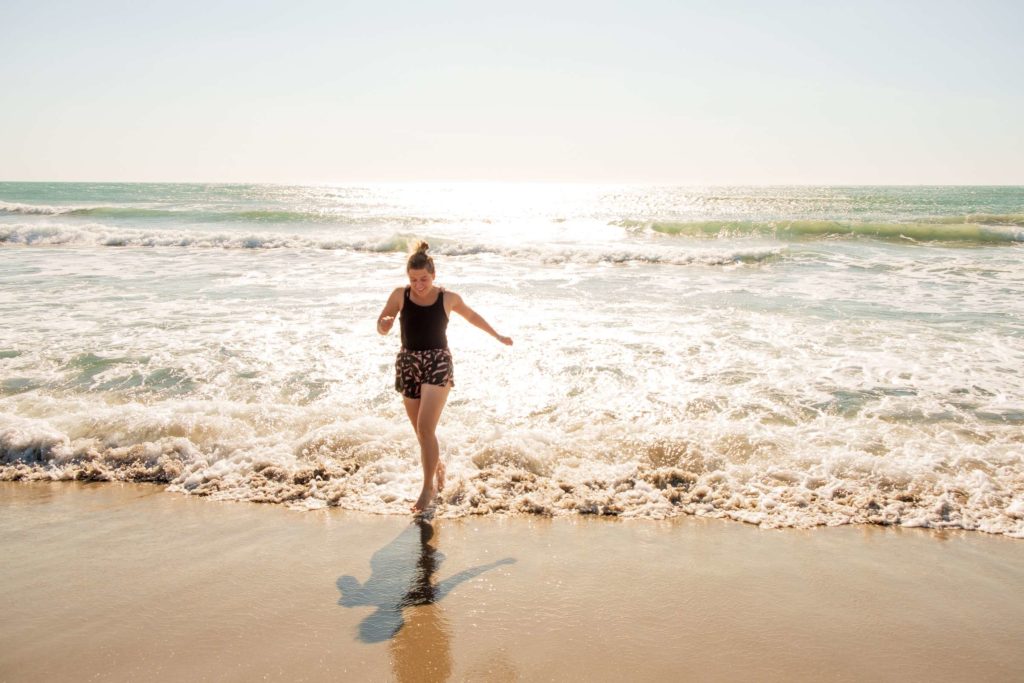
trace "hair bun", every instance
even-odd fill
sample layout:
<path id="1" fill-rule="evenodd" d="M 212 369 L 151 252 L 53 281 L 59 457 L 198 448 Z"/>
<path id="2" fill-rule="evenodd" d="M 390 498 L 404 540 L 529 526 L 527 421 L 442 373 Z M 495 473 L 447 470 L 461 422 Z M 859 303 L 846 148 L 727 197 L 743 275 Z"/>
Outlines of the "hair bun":
<path id="1" fill-rule="evenodd" d="M 430 274 L 435 274 L 433 259 L 428 253 L 429 246 L 427 242 L 421 240 L 415 243 L 413 254 L 412 252 L 407 261 L 407 271 L 426 269 Z"/>

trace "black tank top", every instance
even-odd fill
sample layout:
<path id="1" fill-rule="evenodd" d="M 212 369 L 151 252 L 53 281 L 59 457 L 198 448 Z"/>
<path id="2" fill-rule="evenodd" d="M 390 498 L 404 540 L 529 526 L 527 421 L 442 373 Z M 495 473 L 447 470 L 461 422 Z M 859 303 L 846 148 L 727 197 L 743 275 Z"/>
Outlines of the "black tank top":
<path id="1" fill-rule="evenodd" d="M 404 302 L 399 316 L 400 320 L 401 339 L 403 348 L 417 351 L 448 348 L 446 333 L 448 318 L 446 314 L 443 299 L 443 290 L 439 290 L 437 298 L 433 305 L 425 306 L 418 305 L 411 300 L 411 288 L 406 287 L 404 295 Z"/>

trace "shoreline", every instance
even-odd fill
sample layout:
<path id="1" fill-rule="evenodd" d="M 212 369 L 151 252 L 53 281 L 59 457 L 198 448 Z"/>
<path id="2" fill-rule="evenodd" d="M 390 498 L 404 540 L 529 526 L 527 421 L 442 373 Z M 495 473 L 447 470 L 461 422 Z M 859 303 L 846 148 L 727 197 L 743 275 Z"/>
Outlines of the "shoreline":
<path id="1" fill-rule="evenodd" d="M 872 527 L 770 530 L 712 519 L 637 520 L 498 516 L 435 520 L 428 530 L 406 518 L 338 510 L 296 511 L 273 505 L 246 505 L 176 496 L 139 484 L 4 483 L 0 483 L 0 536 L 5 558 L 0 676 L 5 679 L 181 678 L 325 680 L 339 675 L 356 680 L 562 680 L 566 679 L 837 680 L 1012 680 L 1024 672 L 1024 602 L 1010 598 L 1024 592 L 1024 564 L 1014 539 L 964 532 Z"/>
<path id="2" fill-rule="evenodd" d="M 865 492 L 855 495 L 844 493 L 844 501 L 821 508 L 818 518 L 808 518 L 808 494 L 823 506 L 828 502 L 814 491 L 785 494 L 794 506 L 781 506 L 771 498 L 767 510 L 731 507 L 737 496 L 729 498 L 696 476 L 679 468 L 663 467 L 601 483 L 606 491 L 592 491 L 593 480 L 571 484 L 543 479 L 520 469 L 487 468 L 475 477 L 449 477 L 448 485 L 440 498 L 436 518 L 449 520 L 501 516 L 535 516 L 545 518 L 613 518 L 661 521 L 690 518 L 737 522 L 765 530 L 778 529 L 807 530 L 848 526 L 974 532 L 1013 539 L 1023 539 L 1021 502 L 982 521 L 951 503 L 947 495 L 932 493 L 926 506 L 912 494 Z M 206 498 L 218 502 L 242 502 L 277 505 L 300 511 L 335 509 L 358 514 L 404 517 L 415 498 L 388 493 L 360 497 L 353 508 L 339 503 L 350 491 L 345 478 L 361 469 L 356 462 L 301 467 L 296 470 L 261 462 L 250 476 L 258 482 L 245 496 L 222 491 L 217 477 L 184 484 L 172 479 L 181 475 L 182 464 L 171 458 L 161 458 L 147 464 L 135 462 L 112 471 L 93 461 L 72 461 L 53 471 L 21 462 L 0 465 L 0 483 L 107 483 L 161 487 L 161 491 L 192 498 Z M 623 482 L 632 482 L 633 488 L 618 486 Z M 497 491 L 502 495 L 496 501 L 490 497 Z"/>

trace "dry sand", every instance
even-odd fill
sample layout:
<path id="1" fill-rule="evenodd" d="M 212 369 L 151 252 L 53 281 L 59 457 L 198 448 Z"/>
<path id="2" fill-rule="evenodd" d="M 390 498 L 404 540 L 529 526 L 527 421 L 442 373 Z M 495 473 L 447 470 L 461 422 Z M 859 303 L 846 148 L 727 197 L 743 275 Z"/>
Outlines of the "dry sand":
<path id="1" fill-rule="evenodd" d="M 522 681 L 567 680 L 945 681 L 1024 680 L 1024 541 L 973 533 L 855 527 L 768 531 L 738 523 L 688 518 L 663 522 L 575 518 L 492 517 L 434 521 L 433 527 L 413 525 L 406 518 L 219 502 L 178 496 L 144 484 L 0 483 L 0 611 L 0 680 L 439 680 Z"/>

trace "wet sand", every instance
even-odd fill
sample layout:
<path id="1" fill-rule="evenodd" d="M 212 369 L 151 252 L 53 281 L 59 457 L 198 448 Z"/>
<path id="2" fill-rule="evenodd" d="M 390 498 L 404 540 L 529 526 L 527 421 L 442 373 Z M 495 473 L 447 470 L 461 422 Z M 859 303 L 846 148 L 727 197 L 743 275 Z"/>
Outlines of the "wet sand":
<path id="1" fill-rule="evenodd" d="M 488 517 L 415 524 L 404 518 L 336 511 L 298 512 L 278 506 L 218 502 L 172 495 L 153 485 L 0 482 L 0 611 L 0 680 L 476 680 L 487 681 L 608 680 L 908 681 L 1021 680 L 1024 672 L 1024 541 L 975 533 L 856 527 L 766 531 L 740 523 L 688 518 L 661 522 L 580 518 Z"/>

